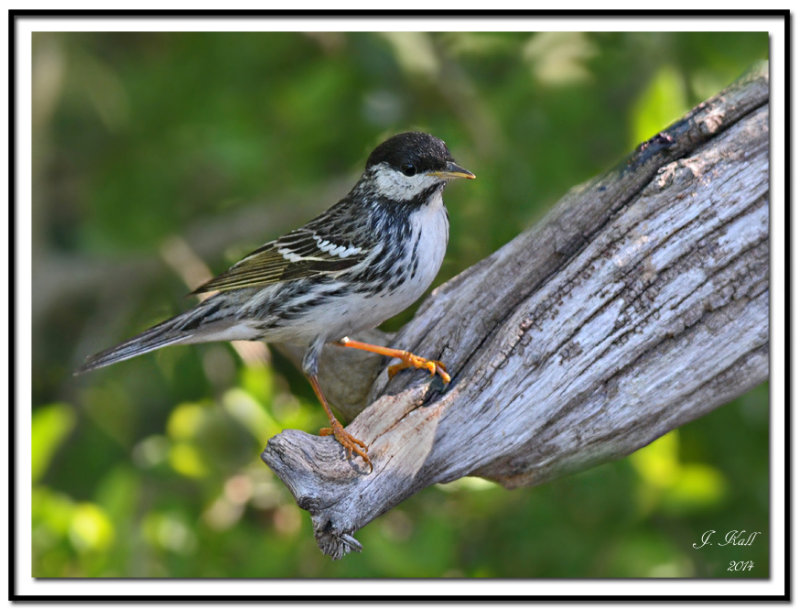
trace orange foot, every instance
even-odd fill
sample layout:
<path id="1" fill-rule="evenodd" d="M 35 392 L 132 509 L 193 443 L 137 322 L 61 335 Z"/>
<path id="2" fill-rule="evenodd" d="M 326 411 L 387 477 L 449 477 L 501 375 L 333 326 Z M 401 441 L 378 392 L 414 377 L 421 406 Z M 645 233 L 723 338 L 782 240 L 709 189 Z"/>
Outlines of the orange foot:
<path id="1" fill-rule="evenodd" d="M 452 380 L 447 371 L 445 366 L 441 361 L 435 360 L 429 360 L 408 352 L 404 352 L 404 355 L 400 356 L 401 363 L 393 365 L 388 368 L 388 374 L 390 379 L 400 371 L 407 368 L 424 369 L 428 370 L 431 375 L 439 374 L 445 384 L 447 384 Z"/>
<path id="2" fill-rule="evenodd" d="M 347 453 L 348 459 L 352 457 L 352 453 L 355 453 L 363 459 L 370 467 L 371 472 L 373 467 L 367 453 L 368 445 L 362 441 L 347 432 L 341 424 L 335 418 L 331 422 L 331 427 L 322 428 L 319 432 L 321 436 L 333 435 L 336 440 L 346 449 Z"/>
<path id="3" fill-rule="evenodd" d="M 439 374 L 445 384 L 449 383 L 451 379 L 443 363 L 439 361 L 426 359 L 404 350 L 380 346 L 353 340 L 348 337 L 342 337 L 336 344 L 345 347 L 354 348 L 386 356 L 392 358 L 396 358 L 401 360 L 401 364 L 397 364 L 389 367 L 388 372 L 390 378 L 395 375 L 398 371 L 409 367 L 428 370 L 432 375 Z"/>

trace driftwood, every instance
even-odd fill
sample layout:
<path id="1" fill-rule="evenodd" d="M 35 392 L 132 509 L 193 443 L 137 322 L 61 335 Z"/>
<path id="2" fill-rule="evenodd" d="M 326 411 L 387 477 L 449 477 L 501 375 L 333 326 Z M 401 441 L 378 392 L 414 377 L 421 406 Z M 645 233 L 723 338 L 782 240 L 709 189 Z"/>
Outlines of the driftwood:
<path id="1" fill-rule="evenodd" d="M 388 381 L 384 361 L 330 346 L 322 363 L 323 386 L 349 415 L 369 403 L 347 429 L 368 443 L 374 470 L 370 474 L 360 459 L 345 460 L 343 448 L 333 440 L 290 429 L 270 439 L 262 457 L 291 490 L 299 506 L 310 511 L 316 538 L 323 552 L 335 558 L 361 547 L 351 534 L 410 495 L 430 485 L 470 475 L 492 479 L 509 488 L 537 484 L 629 454 L 663 434 L 731 400 L 768 377 L 769 244 L 768 77 L 765 67 L 746 76 L 641 146 L 623 165 L 569 192 L 541 223 L 434 291 L 415 316 L 393 339 L 390 344 L 446 362 L 454 380 L 445 388 L 419 371 L 405 371 Z M 389 343 L 376 331 L 370 338 Z"/>

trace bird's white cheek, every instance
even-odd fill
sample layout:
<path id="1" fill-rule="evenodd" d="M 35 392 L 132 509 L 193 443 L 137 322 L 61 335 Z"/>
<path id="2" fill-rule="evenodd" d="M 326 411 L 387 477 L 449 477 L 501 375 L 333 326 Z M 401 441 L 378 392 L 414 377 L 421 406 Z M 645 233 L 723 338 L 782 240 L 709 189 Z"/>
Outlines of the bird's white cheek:
<path id="1" fill-rule="evenodd" d="M 427 188 L 435 184 L 437 179 L 423 174 L 412 176 L 406 176 L 402 173 L 389 168 L 384 168 L 376 173 L 375 178 L 377 189 L 384 196 L 391 199 L 404 201 L 412 199 Z"/>

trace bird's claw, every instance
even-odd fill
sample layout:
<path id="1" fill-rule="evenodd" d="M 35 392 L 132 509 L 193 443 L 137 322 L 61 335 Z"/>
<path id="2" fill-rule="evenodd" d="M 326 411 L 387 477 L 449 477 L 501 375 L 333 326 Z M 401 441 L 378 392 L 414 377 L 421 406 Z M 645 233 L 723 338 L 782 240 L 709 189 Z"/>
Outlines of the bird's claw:
<path id="1" fill-rule="evenodd" d="M 447 371 L 445 366 L 441 361 L 435 360 L 429 360 L 408 352 L 408 354 L 401 358 L 401 363 L 393 365 L 388 368 L 388 374 L 390 379 L 400 371 L 407 368 L 424 369 L 429 371 L 432 376 L 438 374 L 446 385 L 452 380 Z"/>
<path id="2" fill-rule="evenodd" d="M 321 436 L 333 435 L 336 440 L 344 447 L 347 453 L 348 459 L 350 459 L 354 453 L 363 459 L 370 468 L 370 473 L 373 468 L 372 463 L 367 454 L 368 445 L 364 442 L 347 432 L 338 420 L 334 419 L 331 423 L 331 427 L 321 428 L 319 432 Z"/>

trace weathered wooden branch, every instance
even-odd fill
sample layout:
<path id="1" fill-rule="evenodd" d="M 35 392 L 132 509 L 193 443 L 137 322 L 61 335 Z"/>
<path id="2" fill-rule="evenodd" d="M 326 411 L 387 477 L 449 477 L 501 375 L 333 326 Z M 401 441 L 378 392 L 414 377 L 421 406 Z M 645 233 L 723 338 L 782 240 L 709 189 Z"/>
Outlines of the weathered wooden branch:
<path id="1" fill-rule="evenodd" d="M 641 146 L 622 166 L 569 192 L 542 222 L 436 290 L 391 344 L 447 362 L 454 379 L 446 389 L 418 372 L 405 371 L 388 382 L 384 362 L 373 360 L 373 367 L 342 366 L 343 350 L 331 346 L 323 363 L 324 381 L 350 413 L 360 403 L 369 403 L 348 428 L 369 444 L 374 471 L 369 474 L 360 459 L 345 460 L 343 449 L 333 440 L 290 429 L 271 439 L 261 457 L 290 488 L 299 506 L 310 512 L 320 549 L 335 558 L 361 547 L 351 534 L 410 495 L 434 483 L 476 474 L 510 487 L 540 483 L 626 455 L 667 432 L 720 406 L 767 378 L 769 285 L 768 76 L 765 68 L 748 75 Z"/>

